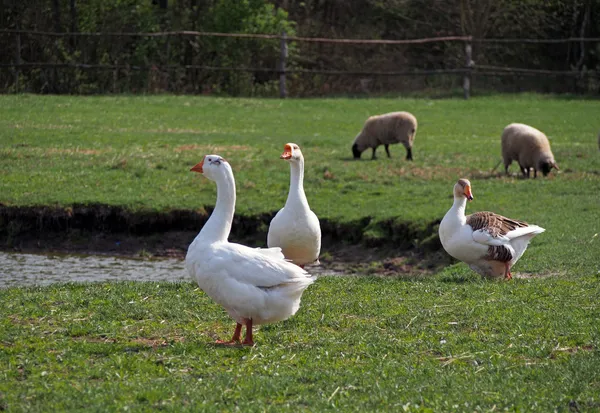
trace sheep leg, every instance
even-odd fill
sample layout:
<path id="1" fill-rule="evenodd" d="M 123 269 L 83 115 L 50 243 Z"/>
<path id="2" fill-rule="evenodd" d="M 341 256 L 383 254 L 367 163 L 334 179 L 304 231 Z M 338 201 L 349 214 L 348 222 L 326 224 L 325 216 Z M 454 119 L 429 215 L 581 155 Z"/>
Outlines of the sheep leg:
<path id="1" fill-rule="evenodd" d="M 373 148 L 372 149 L 372 160 L 378 159 L 376 157 L 376 147 L 375 147 Z"/>
<path id="2" fill-rule="evenodd" d="M 233 345 L 240 342 L 242 324 L 236 322 L 236 326 L 232 339 L 228 341 L 221 340 L 217 340 L 216 343 L 217 344 L 229 345 Z"/>
<path id="3" fill-rule="evenodd" d="M 519 166 L 520 168 L 524 178 L 527 177 L 528 179 L 529 172 L 529 168 L 525 168 L 519 164 Z"/>
<path id="4" fill-rule="evenodd" d="M 385 150 L 387 154 L 388 158 L 392 158 L 391 157 L 389 150 L 389 144 L 385 144 L 385 146 L 384 144 Z"/>
<path id="5" fill-rule="evenodd" d="M 407 151 L 406 160 L 411 160 L 411 161 L 413 160 L 412 153 L 412 148 L 408 147 L 410 148 L 407 148 Z"/>
<path id="6" fill-rule="evenodd" d="M 247 319 L 245 325 L 246 323 L 246 333 L 245 338 L 242 344 L 248 346 L 254 346 L 253 338 L 252 325 L 252 319 Z"/>
<path id="7" fill-rule="evenodd" d="M 534 168 L 534 179 L 537 178 L 537 169 Z"/>

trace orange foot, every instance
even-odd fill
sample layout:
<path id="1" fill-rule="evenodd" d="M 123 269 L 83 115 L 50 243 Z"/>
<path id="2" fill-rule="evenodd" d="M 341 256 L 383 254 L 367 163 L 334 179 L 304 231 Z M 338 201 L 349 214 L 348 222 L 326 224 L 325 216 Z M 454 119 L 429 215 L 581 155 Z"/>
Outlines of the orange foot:
<path id="1" fill-rule="evenodd" d="M 230 346 L 239 344 L 240 343 L 241 335 L 241 331 L 242 325 L 239 323 L 237 323 L 236 326 L 232 339 L 228 341 L 222 340 L 217 340 L 214 344 Z"/>
<path id="2" fill-rule="evenodd" d="M 505 278 L 506 280 L 510 280 L 512 279 L 512 275 L 510 270 L 510 266 L 509 263 L 505 263 Z"/>
<path id="3" fill-rule="evenodd" d="M 254 342 L 251 340 L 244 340 L 242 343 L 242 345 L 246 346 L 250 346 L 250 347 L 254 346 Z"/>
<path id="4" fill-rule="evenodd" d="M 253 337 L 252 324 L 252 319 L 247 319 L 245 325 L 246 323 L 246 335 L 244 340 L 241 345 L 248 346 L 254 346 Z"/>

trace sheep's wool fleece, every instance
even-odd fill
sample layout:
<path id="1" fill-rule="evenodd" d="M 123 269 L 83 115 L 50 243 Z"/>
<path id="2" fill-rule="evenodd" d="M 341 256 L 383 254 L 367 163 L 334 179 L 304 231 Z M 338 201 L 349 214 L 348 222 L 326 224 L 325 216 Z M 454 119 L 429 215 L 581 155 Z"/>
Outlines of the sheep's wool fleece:
<path id="1" fill-rule="evenodd" d="M 553 158 L 548 139 L 544 133 L 533 127 L 524 124 L 514 123 L 509 125 L 504 129 L 501 140 L 502 144 L 502 153 L 505 158 L 509 157 L 515 160 L 519 160 L 522 154 L 546 154 Z"/>
<path id="2" fill-rule="evenodd" d="M 368 117 L 361 132 L 357 136 L 354 142 L 364 147 L 374 147 L 381 144 L 403 143 L 411 148 L 416 133 L 417 123 L 415 116 L 408 112 L 393 112 L 385 114 Z"/>

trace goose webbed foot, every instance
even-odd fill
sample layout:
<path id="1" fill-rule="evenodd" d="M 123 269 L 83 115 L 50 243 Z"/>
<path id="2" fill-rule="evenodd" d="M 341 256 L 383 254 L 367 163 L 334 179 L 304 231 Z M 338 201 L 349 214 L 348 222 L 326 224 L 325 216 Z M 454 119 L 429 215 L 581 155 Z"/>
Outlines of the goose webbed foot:
<path id="1" fill-rule="evenodd" d="M 505 280 L 510 280 L 512 279 L 512 275 L 510 269 L 510 265 L 509 263 L 505 263 Z"/>
<path id="2" fill-rule="evenodd" d="M 236 327 L 234 333 L 230 341 L 222 340 L 218 340 L 214 343 L 216 344 L 223 345 L 229 345 L 227 346 L 235 345 L 239 344 L 241 339 L 241 334 L 242 324 L 238 323 L 237 322 Z"/>
<path id="3" fill-rule="evenodd" d="M 246 327 L 246 333 L 244 341 L 243 340 L 242 345 L 247 346 L 254 346 L 252 330 L 252 319 L 247 319 L 245 323 Z M 241 329 L 241 324 L 240 327 Z"/>

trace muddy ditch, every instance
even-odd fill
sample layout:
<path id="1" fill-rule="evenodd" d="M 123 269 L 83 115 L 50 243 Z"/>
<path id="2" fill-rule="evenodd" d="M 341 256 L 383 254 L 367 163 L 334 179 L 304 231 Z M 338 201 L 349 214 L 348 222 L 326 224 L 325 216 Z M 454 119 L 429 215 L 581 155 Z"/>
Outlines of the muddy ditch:
<path id="1" fill-rule="evenodd" d="M 180 259 L 184 257 L 188 246 L 213 211 L 211 205 L 199 210 L 135 211 L 121 207 L 96 204 L 66 207 L 36 206 L 12 206 L 0 205 L 0 251 L 25 253 L 61 253 L 96 254 L 142 258 L 165 257 Z M 430 273 L 452 262 L 441 247 L 437 233 L 439 221 L 414 223 L 392 219 L 377 221 L 367 217 L 355 221 L 343 222 L 322 219 L 322 267 L 334 271 L 386 274 L 403 274 L 414 275 Z M 230 240 L 253 246 L 265 246 L 269 223 L 276 212 L 247 216 L 235 216 Z"/>

